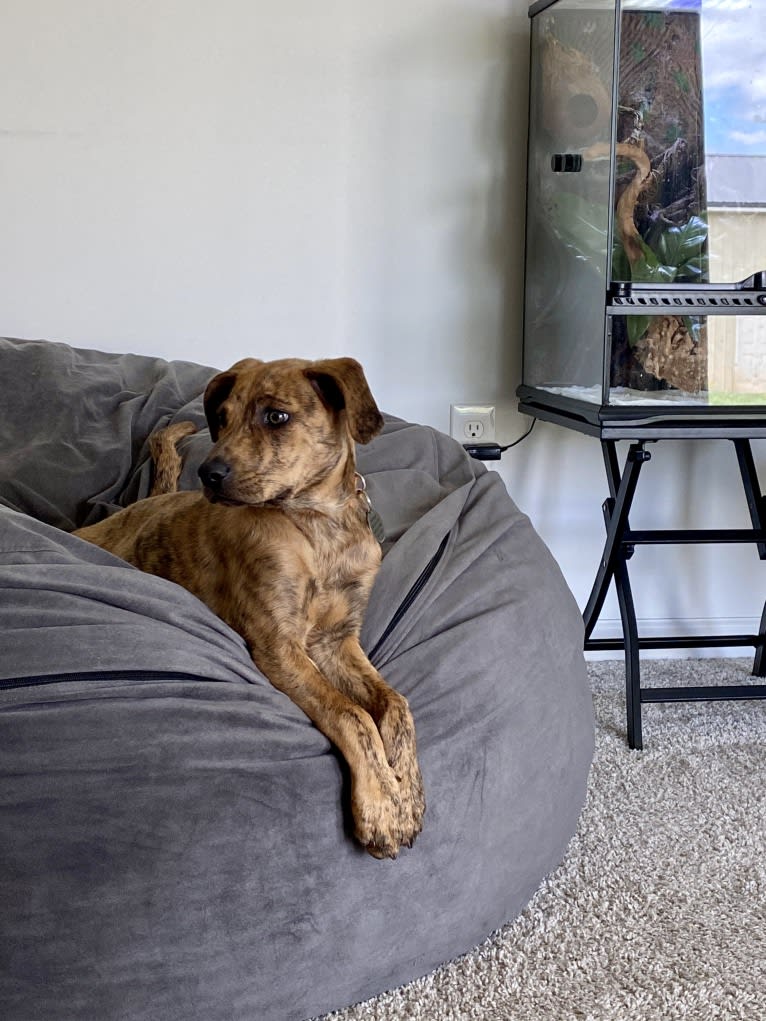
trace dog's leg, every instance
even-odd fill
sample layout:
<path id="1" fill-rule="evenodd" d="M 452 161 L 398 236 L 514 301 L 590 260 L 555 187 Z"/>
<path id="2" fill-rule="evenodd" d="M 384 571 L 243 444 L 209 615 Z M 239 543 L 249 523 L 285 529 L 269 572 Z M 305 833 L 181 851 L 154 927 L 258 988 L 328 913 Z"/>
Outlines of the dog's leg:
<path id="1" fill-rule="evenodd" d="M 311 654 L 317 660 L 324 675 L 345 695 L 371 715 L 380 734 L 387 760 L 399 784 L 402 812 L 402 828 L 408 836 L 406 843 L 410 846 L 421 829 L 425 806 L 424 788 L 417 757 L 414 721 L 407 701 L 404 696 L 388 685 L 371 664 L 356 638 L 347 637 L 339 642 L 330 644 L 322 642 L 311 648 Z"/>
<path id="2" fill-rule="evenodd" d="M 149 449 L 155 464 L 154 479 L 150 494 L 152 496 L 175 492 L 182 468 L 182 461 L 175 445 L 184 437 L 197 432 L 197 426 L 190 421 L 181 421 L 156 432 L 149 438 Z"/>
<path id="3" fill-rule="evenodd" d="M 370 714 L 329 681 L 314 662 L 297 643 L 281 645 L 278 657 L 259 653 L 256 661 L 258 666 L 274 685 L 299 706 L 314 724 L 339 750 L 348 764 L 351 776 L 351 804 L 356 837 L 375 858 L 396 857 L 401 845 L 411 845 L 414 836 L 406 824 L 408 813 L 403 812 L 400 785 L 389 762 L 381 735 Z"/>

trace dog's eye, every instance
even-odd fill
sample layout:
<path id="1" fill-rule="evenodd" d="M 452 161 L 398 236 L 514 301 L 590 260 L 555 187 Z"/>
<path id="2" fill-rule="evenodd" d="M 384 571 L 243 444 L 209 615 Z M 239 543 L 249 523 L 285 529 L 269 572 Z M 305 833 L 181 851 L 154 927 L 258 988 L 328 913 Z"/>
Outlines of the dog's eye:
<path id="1" fill-rule="evenodd" d="M 288 412 L 282 410 L 272 409 L 267 409 L 264 413 L 264 421 L 266 425 L 274 427 L 285 425 L 289 420 L 290 416 Z"/>

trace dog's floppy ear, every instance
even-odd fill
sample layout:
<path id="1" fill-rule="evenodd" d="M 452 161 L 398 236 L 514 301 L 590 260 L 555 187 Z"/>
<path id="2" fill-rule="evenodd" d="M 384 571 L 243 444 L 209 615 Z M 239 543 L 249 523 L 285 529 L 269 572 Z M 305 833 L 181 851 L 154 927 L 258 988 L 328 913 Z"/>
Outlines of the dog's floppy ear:
<path id="1" fill-rule="evenodd" d="M 383 427 L 383 419 L 368 386 L 362 367 L 357 361 L 350 357 L 317 361 L 304 371 L 324 405 L 335 411 L 345 410 L 352 437 L 359 443 L 368 443 Z"/>
<path id="2" fill-rule="evenodd" d="M 219 408 L 230 394 L 236 380 L 236 373 L 228 371 L 217 374 L 208 384 L 204 394 L 203 402 L 204 410 L 213 442 L 217 441 L 220 428 Z"/>
<path id="3" fill-rule="evenodd" d="M 217 441 L 221 425 L 219 411 L 221 406 L 229 396 L 240 373 L 249 368 L 254 368 L 264 363 L 257 359 L 247 358 L 237 362 L 229 369 L 220 373 L 211 379 L 206 388 L 203 399 L 203 405 L 209 428 L 213 442 Z"/>

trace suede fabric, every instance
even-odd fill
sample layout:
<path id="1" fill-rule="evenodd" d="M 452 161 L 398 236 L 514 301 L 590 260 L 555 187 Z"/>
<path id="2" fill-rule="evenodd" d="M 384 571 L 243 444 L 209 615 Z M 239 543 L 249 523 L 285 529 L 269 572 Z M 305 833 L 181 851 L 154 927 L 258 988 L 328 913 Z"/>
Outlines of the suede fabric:
<path id="1" fill-rule="evenodd" d="M 552 556 L 496 475 L 468 458 L 458 444 L 434 430 L 388 418 L 383 433 L 359 452 L 359 467 L 388 532 L 384 555 L 361 637 L 376 666 L 409 700 L 415 719 L 428 805 L 423 833 L 396 861 L 374 861 L 350 837 L 345 768 L 329 743 L 297 708 L 255 669 L 241 639 L 192 595 L 66 533 L 148 492 L 147 438 L 154 428 L 187 416 L 202 424 L 201 393 L 214 370 L 185 363 L 86 352 L 47 342 L 0 341 L 0 876 L 0 1015 L 7 1021 L 88 1018 L 117 1021 L 296 1021 L 365 998 L 414 978 L 468 949 L 520 912 L 543 877 L 559 863 L 580 815 L 593 748 L 593 716 L 583 657 L 581 616 Z M 195 469 L 211 442 L 202 432 L 184 442 L 186 485 L 196 485 Z"/>

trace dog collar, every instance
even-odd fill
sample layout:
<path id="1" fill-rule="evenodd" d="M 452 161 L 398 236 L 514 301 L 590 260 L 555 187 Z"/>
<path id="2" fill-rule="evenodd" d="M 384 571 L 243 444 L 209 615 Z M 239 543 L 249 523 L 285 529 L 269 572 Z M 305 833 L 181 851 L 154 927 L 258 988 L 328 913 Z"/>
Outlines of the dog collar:
<path id="1" fill-rule="evenodd" d="M 365 478 L 359 472 L 355 472 L 356 493 L 360 497 L 365 509 L 368 525 L 373 535 L 379 543 L 383 543 L 386 537 L 385 528 L 382 520 L 380 516 L 373 506 L 367 490 L 367 486 Z"/>

